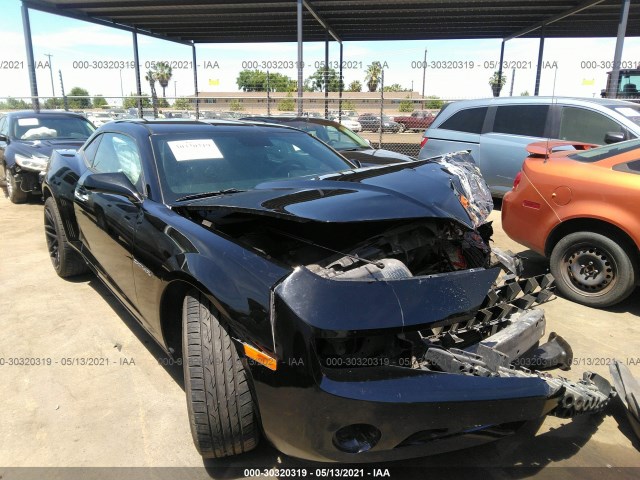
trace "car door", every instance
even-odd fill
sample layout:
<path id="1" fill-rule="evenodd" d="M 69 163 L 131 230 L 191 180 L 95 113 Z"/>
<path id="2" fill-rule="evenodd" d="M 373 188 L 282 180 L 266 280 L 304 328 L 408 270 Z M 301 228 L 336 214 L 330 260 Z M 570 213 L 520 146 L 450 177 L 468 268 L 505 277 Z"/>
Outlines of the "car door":
<path id="1" fill-rule="evenodd" d="M 112 288 L 115 294 L 131 308 L 135 310 L 135 289 L 132 270 L 133 265 L 132 256 L 136 225 L 141 209 L 124 196 L 88 190 L 84 185 L 88 176 L 97 173 L 108 173 L 123 172 L 142 194 L 142 169 L 139 150 L 134 139 L 126 135 L 118 133 L 104 133 L 101 139 L 89 168 L 79 179 L 74 194 L 74 208 L 78 224 L 82 251 L 94 265 L 100 275 Z"/>
<path id="2" fill-rule="evenodd" d="M 494 196 L 502 196 L 511 189 L 515 178 L 528 154 L 526 148 L 528 144 L 547 139 L 551 128 L 548 121 L 550 114 L 550 104 L 518 104 L 516 105 L 502 105 L 490 108 L 488 130 L 481 135 L 478 163 L 484 178 Z"/>

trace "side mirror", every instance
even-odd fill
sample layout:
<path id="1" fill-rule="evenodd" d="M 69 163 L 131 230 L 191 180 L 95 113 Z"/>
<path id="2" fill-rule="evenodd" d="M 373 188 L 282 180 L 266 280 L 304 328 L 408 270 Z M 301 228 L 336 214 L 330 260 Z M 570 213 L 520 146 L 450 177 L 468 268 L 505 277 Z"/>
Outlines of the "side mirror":
<path id="1" fill-rule="evenodd" d="M 9 139 L 6 135 L 0 134 L 0 142 L 4 142 L 4 143 L 8 144 L 10 143 Z"/>
<path id="2" fill-rule="evenodd" d="M 85 179 L 83 185 L 86 190 L 123 196 L 130 200 L 133 203 L 137 205 L 142 203 L 142 197 L 126 175 L 120 171 L 113 173 L 96 173 L 88 175 Z"/>
<path id="3" fill-rule="evenodd" d="M 620 142 L 625 140 L 625 134 L 621 132 L 607 132 L 604 138 L 605 144 L 611 144 Z"/>

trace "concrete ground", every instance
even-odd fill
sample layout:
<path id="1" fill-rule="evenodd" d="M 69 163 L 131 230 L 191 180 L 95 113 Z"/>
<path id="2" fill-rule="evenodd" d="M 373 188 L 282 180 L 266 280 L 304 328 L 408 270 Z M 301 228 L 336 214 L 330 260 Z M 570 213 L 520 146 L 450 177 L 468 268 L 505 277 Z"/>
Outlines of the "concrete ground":
<path id="1" fill-rule="evenodd" d="M 25 205 L 13 205 L 0 194 L 0 233 L 2 240 L 0 272 L 0 478 L 182 478 L 237 478 L 251 474 L 245 468 L 283 468 L 308 469 L 309 477 L 323 474 L 315 468 L 336 467 L 305 462 L 283 456 L 263 441 L 256 451 L 236 458 L 203 462 L 193 446 L 189 429 L 181 369 L 170 361 L 97 279 L 89 275 L 68 282 L 57 277 L 51 267 L 44 241 L 42 203 L 35 201 Z M 532 432 L 464 451 L 403 462 L 364 466 L 364 476 L 374 476 L 377 468 L 388 469 L 393 478 L 444 478 L 461 473 L 468 477 L 478 473 L 485 478 L 640 478 L 640 442 L 634 436 L 617 401 L 604 414 L 567 420 L 546 417 L 535 437 Z M 608 364 L 613 357 L 628 363 L 632 372 L 640 379 L 640 292 L 636 292 L 627 302 L 607 310 L 593 310 L 559 298 L 545 305 L 549 332 L 556 331 L 571 343 L 578 364 L 566 375 L 576 380 L 585 369 L 608 376 Z M 496 245 L 521 252 L 523 248 L 509 240 L 501 230 L 499 212 L 493 212 Z M 525 251 L 526 262 L 534 269 L 546 269 L 544 259 Z M 279 477 L 303 477 L 300 471 L 279 473 Z M 111 467 L 105 468 L 48 469 L 52 467 Z M 128 467 L 174 467 L 170 469 L 132 469 Z M 46 470 L 15 467 L 47 467 Z"/>

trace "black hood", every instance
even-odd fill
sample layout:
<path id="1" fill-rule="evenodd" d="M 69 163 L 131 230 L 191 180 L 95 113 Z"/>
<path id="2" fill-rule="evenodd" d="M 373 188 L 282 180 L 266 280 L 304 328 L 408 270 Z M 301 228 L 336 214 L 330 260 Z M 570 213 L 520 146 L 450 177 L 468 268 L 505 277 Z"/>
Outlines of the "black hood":
<path id="1" fill-rule="evenodd" d="M 406 155 L 388 150 L 371 148 L 363 149 L 365 148 L 357 150 L 338 150 L 342 155 L 351 160 L 356 160 L 364 166 L 381 165 L 385 165 L 403 162 L 415 161 L 417 159 Z"/>
<path id="2" fill-rule="evenodd" d="M 472 222 L 455 193 L 450 174 L 444 171 L 441 166 L 430 161 L 416 162 L 354 170 L 345 173 L 333 174 L 317 179 L 285 180 L 260 184 L 253 190 L 193 201 L 186 206 L 191 209 L 222 210 L 222 213 L 240 212 L 280 217 L 300 221 L 338 222 L 375 221 L 414 218 L 449 218 L 473 229 Z"/>
<path id="3" fill-rule="evenodd" d="M 48 158 L 53 150 L 64 149 L 70 149 L 77 150 L 85 143 L 86 139 L 82 139 L 50 138 L 52 139 L 32 140 L 14 140 L 11 142 L 14 152 L 29 156 L 34 155 Z"/>

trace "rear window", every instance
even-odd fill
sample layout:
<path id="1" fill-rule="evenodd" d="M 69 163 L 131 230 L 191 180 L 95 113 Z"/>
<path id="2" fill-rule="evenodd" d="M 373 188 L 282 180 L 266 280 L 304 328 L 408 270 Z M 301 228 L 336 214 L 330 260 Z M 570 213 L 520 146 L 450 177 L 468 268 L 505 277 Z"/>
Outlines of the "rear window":
<path id="1" fill-rule="evenodd" d="M 568 156 L 568 158 L 579 161 L 589 163 L 596 162 L 617 155 L 631 151 L 635 149 L 640 149 L 640 140 L 637 139 L 604 146 L 588 150 Z"/>
<path id="2" fill-rule="evenodd" d="M 631 121 L 640 126 L 640 105 L 627 105 L 623 106 L 617 105 L 607 105 L 607 109 L 608 108 L 622 115 Z"/>
<path id="3" fill-rule="evenodd" d="M 458 112 L 442 123 L 442 124 L 439 128 L 469 133 L 481 134 L 484 121 L 488 107 L 479 107 L 475 108 L 465 109 Z"/>
<path id="4" fill-rule="evenodd" d="M 494 122 L 493 132 L 507 134 L 537 137 L 544 137 L 547 117 L 549 109 L 549 105 L 511 105 L 509 106 L 500 106 L 497 108 Z"/>

